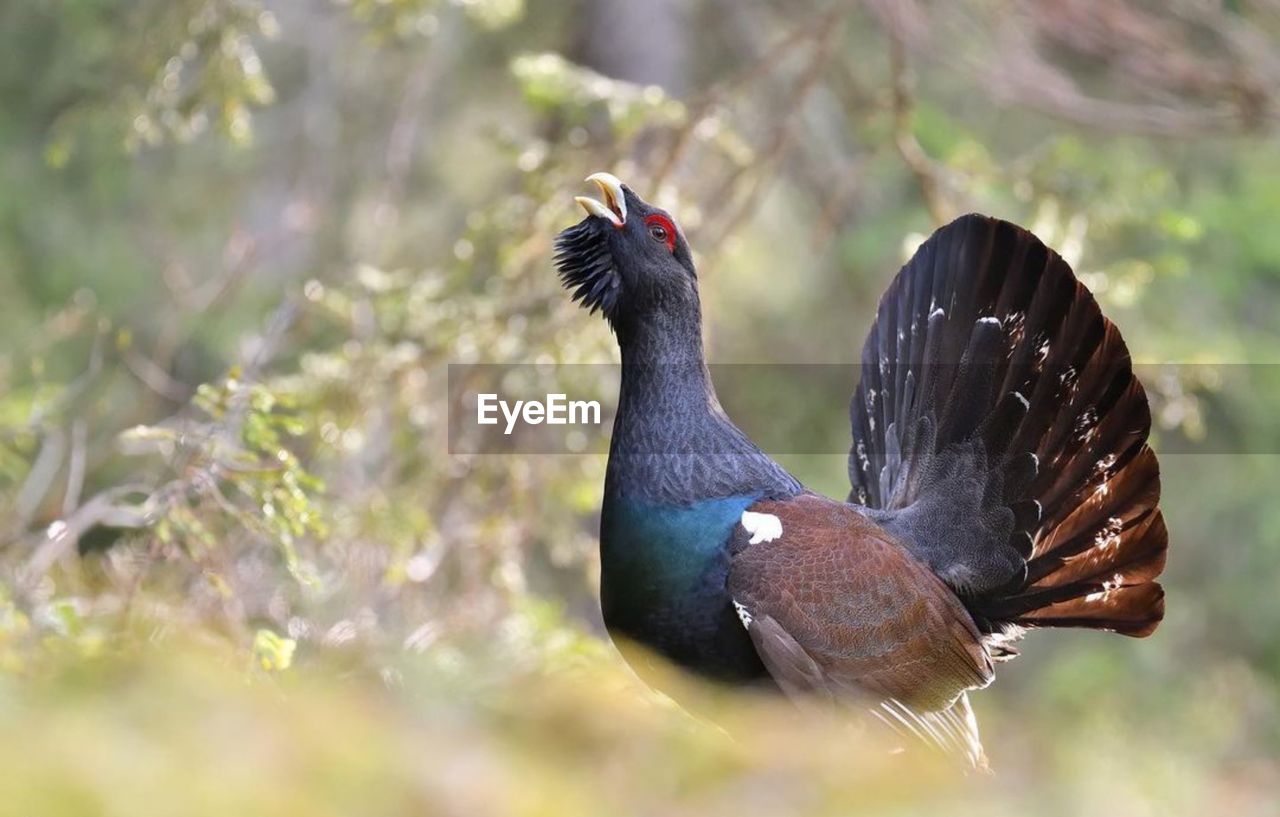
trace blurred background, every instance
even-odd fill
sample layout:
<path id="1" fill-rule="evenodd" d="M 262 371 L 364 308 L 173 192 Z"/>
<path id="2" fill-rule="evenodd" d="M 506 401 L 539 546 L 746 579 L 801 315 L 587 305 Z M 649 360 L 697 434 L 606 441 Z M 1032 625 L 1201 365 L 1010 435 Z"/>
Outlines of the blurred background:
<path id="1" fill-rule="evenodd" d="M 618 0 L 22 0 L 0 4 L 0 641 L 0 814 L 622 815 L 1280 813 L 1280 420 L 1280 119 L 1280 5 L 1273 0 L 1062 2 Z M 975 703 L 996 776 L 961 778 L 923 758 L 891 759 L 835 722 L 807 719 L 786 705 L 694 688 L 738 739 L 686 714 L 630 676 L 604 635 L 597 610 L 595 536 L 603 456 L 449 454 L 447 363 L 610 363 L 617 355 L 605 324 L 570 305 L 550 265 L 551 238 L 573 221 L 584 175 L 606 168 L 676 215 L 697 254 L 713 363 L 851 364 L 891 275 L 932 228 L 973 209 L 1026 224 L 1071 262 L 1127 339 L 1148 377 L 1171 542 L 1166 623 L 1144 642 L 1093 633 L 1038 632 Z M 780 458 L 812 488 L 843 497 L 847 430 L 838 404 L 831 424 L 790 422 L 796 454 Z M 770 411 L 743 419 L 749 434 L 804 409 L 754 381 Z M 574 397 L 606 399 L 613 383 L 582 366 Z"/>

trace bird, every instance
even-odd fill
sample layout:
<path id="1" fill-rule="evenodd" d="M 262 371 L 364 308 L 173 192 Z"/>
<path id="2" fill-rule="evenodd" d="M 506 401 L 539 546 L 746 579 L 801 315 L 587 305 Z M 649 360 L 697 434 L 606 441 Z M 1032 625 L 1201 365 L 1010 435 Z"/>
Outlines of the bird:
<path id="1" fill-rule="evenodd" d="M 997 665 L 1017 655 L 1017 643 L 1030 629 L 1076 627 L 1145 638 L 1164 618 L 1164 592 L 1157 580 L 1165 565 L 1168 535 L 1161 511 L 1159 465 L 1148 441 L 1152 416 L 1122 336 L 1064 259 L 1025 228 L 981 214 L 964 215 L 931 234 L 887 286 L 862 349 L 859 379 L 850 399 L 849 495 L 833 499 L 810 490 L 751 441 L 723 411 L 706 365 L 697 272 L 688 239 L 671 213 L 648 203 L 611 173 L 589 175 L 601 198 L 575 197 L 587 216 L 555 237 L 554 265 L 575 302 L 606 319 L 620 347 L 621 377 L 600 511 L 600 606 L 606 629 L 618 645 L 637 645 L 692 673 L 721 683 L 767 687 L 797 701 L 823 700 L 885 724 L 907 742 L 928 746 L 975 768 L 988 767 L 968 695 L 992 683 Z M 642 676 L 634 648 L 622 652 Z"/>

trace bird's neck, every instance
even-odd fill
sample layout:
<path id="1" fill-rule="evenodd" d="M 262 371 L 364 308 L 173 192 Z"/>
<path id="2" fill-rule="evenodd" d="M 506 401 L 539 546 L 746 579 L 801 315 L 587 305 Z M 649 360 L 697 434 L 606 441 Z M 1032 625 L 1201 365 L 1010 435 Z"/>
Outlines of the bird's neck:
<path id="1" fill-rule="evenodd" d="M 618 410 L 611 453 L 637 455 L 682 449 L 692 444 L 696 433 L 705 432 L 708 420 L 717 415 L 723 416 L 705 361 L 699 316 L 695 310 L 692 315 L 662 313 L 648 317 L 619 335 L 622 361 L 622 375 Z"/>
<path id="2" fill-rule="evenodd" d="M 619 318 L 615 324 L 624 363 L 641 364 L 667 363 L 672 364 L 704 364 L 704 356 L 701 330 L 702 324 L 700 305 L 696 296 L 686 300 L 671 301 L 660 308 L 655 306 L 643 314 Z"/>
<path id="3" fill-rule="evenodd" d="M 679 426 L 721 409 L 705 362 L 700 323 L 695 312 L 694 320 L 680 320 L 660 315 L 641 324 L 621 338 L 622 376 L 619 411 L 645 420 Z"/>
<path id="4" fill-rule="evenodd" d="M 705 361 L 698 312 L 694 304 L 692 315 L 660 315 L 619 333 L 622 356 L 622 378 L 606 483 L 606 497 L 629 497 L 648 502 L 685 505 L 713 498 L 746 495 L 785 495 L 800 490 L 797 482 L 765 455 L 731 422 L 719 403 Z"/>

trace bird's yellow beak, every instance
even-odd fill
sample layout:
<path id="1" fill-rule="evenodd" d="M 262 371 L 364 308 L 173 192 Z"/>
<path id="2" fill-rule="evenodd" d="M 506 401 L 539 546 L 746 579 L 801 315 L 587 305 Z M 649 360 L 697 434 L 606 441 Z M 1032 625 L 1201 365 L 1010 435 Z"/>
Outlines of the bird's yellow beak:
<path id="1" fill-rule="evenodd" d="M 575 197 L 575 201 L 584 208 L 588 215 L 597 216 L 608 220 L 617 228 L 624 227 L 626 219 L 626 206 L 622 183 L 618 178 L 607 172 L 597 172 L 587 177 L 586 181 L 596 183 L 605 200 L 604 204 L 593 198 L 582 196 Z"/>

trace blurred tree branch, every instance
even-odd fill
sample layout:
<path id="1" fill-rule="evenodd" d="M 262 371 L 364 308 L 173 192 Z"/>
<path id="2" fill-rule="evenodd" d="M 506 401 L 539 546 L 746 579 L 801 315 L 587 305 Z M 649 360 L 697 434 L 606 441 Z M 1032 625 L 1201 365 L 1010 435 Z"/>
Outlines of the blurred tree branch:
<path id="1" fill-rule="evenodd" d="M 1102 132 L 1123 132 L 1182 138 L 1217 133 L 1271 130 L 1280 119 L 1277 91 L 1280 86 L 1280 55 L 1276 47 L 1275 19 L 1267 20 L 1263 13 L 1183 0 L 1154 6 L 1132 0 L 1103 4 L 1073 0 L 1051 4 L 1020 2 L 997 22 L 992 39 L 979 32 L 980 42 L 990 42 L 997 59 L 986 59 L 981 73 L 995 100 L 1026 107 Z M 1090 83 L 1108 95 L 1085 91 L 1070 69 L 1081 64 L 1109 81 Z M 978 26 L 965 26 L 966 33 L 973 33 Z"/>
<path id="2" fill-rule="evenodd" d="M 957 215 L 947 202 L 942 190 L 941 176 L 943 171 L 926 153 L 914 135 L 912 118 L 914 105 L 911 79 L 904 45 L 900 36 L 890 29 L 888 46 L 891 77 L 891 93 L 894 128 L 894 143 L 900 156 L 910 169 L 916 180 L 922 197 L 934 223 L 939 226 L 948 222 Z"/>

